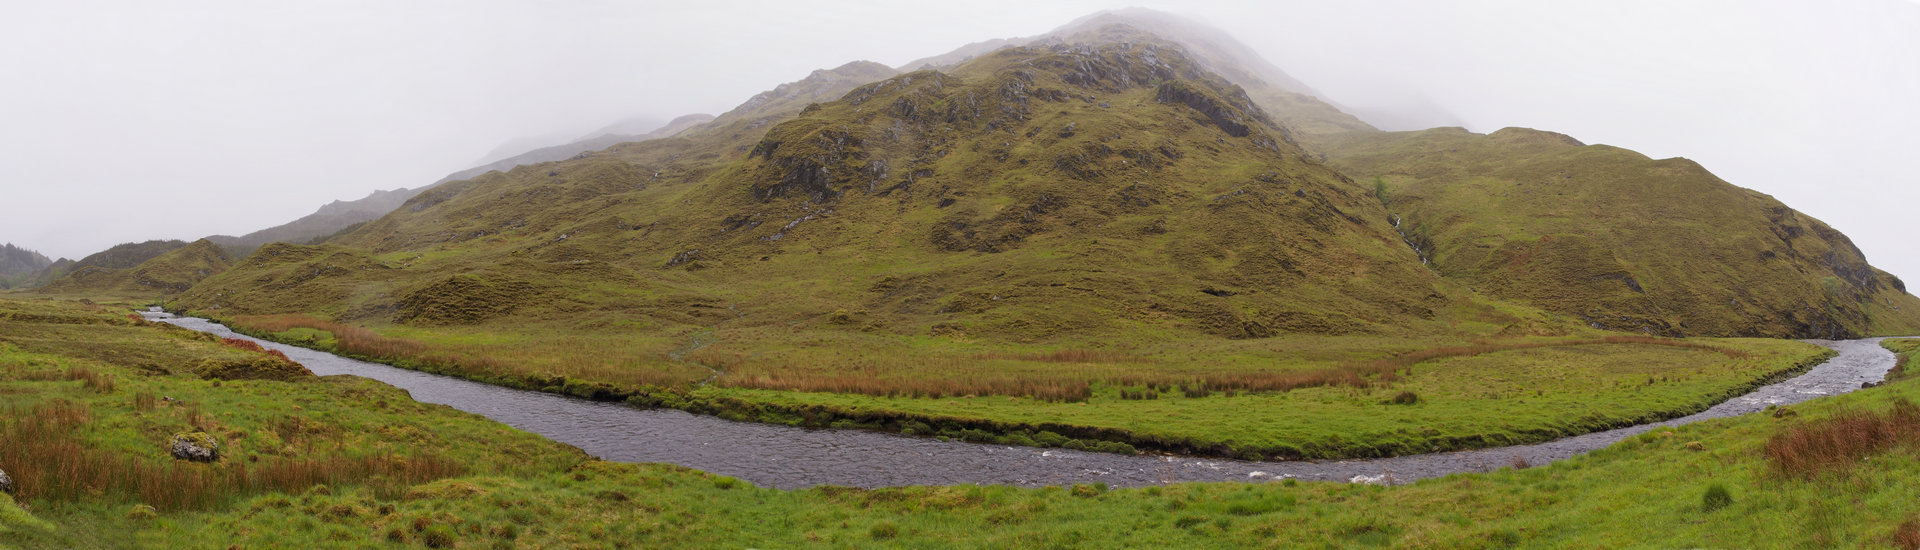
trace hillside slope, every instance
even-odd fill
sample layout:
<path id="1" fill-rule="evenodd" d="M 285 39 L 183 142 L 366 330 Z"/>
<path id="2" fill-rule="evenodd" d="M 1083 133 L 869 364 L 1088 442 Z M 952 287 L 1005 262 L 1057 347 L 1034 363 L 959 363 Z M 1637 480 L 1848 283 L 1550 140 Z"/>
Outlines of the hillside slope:
<path id="1" fill-rule="evenodd" d="M 206 278 L 225 271 L 232 265 L 233 260 L 222 248 L 207 239 L 202 239 L 172 250 L 128 268 L 112 268 L 85 264 L 39 291 L 54 294 L 73 294 L 93 296 L 149 296 L 180 293 L 185 291 Z"/>
<path id="2" fill-rule="evenodd" d="M 835 310 L 861 311 L 848 327 L 905 336 L 935 332 L 1027 341 L 1168 329 L 1235 339 L 1289 333 L 1337 334 L 1390 332 L 1430 321 L 1453 301 L 1392 232 L 1385 213 L 1358 185 L 1311 161 L 1238 88 L 1201 68 L 1176 47 L 1137 42 L 1065 45 L 1004 50 L 946 73 L 924 70 L 855 89 L 837 101 L 816 104 L 759 136 L 717 128 L 685 137 L 630 144 L 599 155 L 448 184 L 332 243 L 368 250 L 396 270 L 382 275 L 391 306 L 362 308 L 372 321 L 465 325 L 507 311 L 565 313 L 694 325 L 803 323 L 832 330 Z M 280 312 L 253 268 L 242 269 L 189 296 L 191 303 Z M 486 313 L 459 307 L 483 295 Z M 715 122 L 746 121 L 751 115 L 730 113 Z"/>
<path id="3" fill-rule="evenodd" d="M 0 290 L 22 287 L 31 283 L 37 274 L 51 266 L 53 261 L 35 251 L 21 248 L 8 243 L 0 246 Z"/>
<path id="4" fill-rule="evenodd" d="M 711 121 L 714 117 L 704 114 L 695 114 L 679 117 L 665 125 L 647 132 L 631 134 L 611 133 L 600 133 L 563 144 L 534 149 L 452 173 L 432 185 L 437 185 L 450 181 L 469 179 L 493 171 L 509 170 L 517 166 L 564 160 L 585 153 L 601 150 L 620 143 L 641 141 L 670 137 L 688 129 Z M 616 128 L 617 124 L 608 128 Z"/>
<path id="5" fill-rule="evenodd" d="M 1380 178 L 1389 203 L 1410 241 L 1428 251 L 1435 269 L 1482 292 L 1575 316 L 1595 327 L 1667 335 L 1762 336 L 1784 338 L 1840 338 L 1920 330 L 1920 303 L 1899 279 L 1872 267 L 1846 236 L 1766 195 L 1727 183 L 1692 161 L 1680 158 L 1656 160 L 1622 148 L 1584 144 L 1561 134 L 1512 127 L 1482 136 L 1452 127 L 1417 132 L 1344 134 L 1326 139 L 1333 163 L 1359 179 Z"/>
<path id="6" fill-rule="evenodd" d="M 244 257 L 262 245 L 274 242 L 302 244 L 337 233 L 354 225 L 378 218 L 431 186 L 412 189 L 377 190 L 362 198 L 350 201 L 335 201 L 319 208 L 313 213 L 282 225 L 256 231 L 240 236 L 214 235 L 206 238 L 236 256 Z"/>

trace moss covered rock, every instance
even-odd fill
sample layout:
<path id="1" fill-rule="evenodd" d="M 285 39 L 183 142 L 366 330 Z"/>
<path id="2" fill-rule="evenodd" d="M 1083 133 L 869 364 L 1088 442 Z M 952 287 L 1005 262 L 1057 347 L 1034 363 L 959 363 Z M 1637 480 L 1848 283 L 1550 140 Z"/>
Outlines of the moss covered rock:
<path id="1" fill-rule="evenodd" d="M 181 432 L 173 435 L 171 446 L 171 451 L 174 458 L 198 462 L 213 462 L 219 458 L 217 441 L 210 435 L 204 432 Z"/>

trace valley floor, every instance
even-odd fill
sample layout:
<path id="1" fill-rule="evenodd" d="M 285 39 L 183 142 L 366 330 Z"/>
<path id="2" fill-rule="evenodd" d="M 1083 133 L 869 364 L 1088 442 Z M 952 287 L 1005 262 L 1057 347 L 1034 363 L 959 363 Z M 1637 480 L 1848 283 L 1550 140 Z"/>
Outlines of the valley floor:
<path id="1" fill-rule="evenodd" d="M 1038 489 L 968 486 L 778 491 L 672 466 L 610 463 L 469 414 L 415 402 L 382 384 L 350 377 L 232 380 L 205 377 L 209 365 L 251 363 L 257 354 L 189 333 L 135 322 L 120 309 L 49 302 L 0 302 L 0 430 L 8 441 L 0 465 L 15 480 L 14 494 L 0 498 L 0 547 L 361 547 L 378 544 L 437 547 L 1258 547 L 1693 547 L 1904 546 L 1920 544 L 1920 410 L 1920 384 L 1908 379 L 1780 410 L 1647 433 L 1594 453 L 1546 466 L 1449 477 L 1393 487 L 1324 483 L 1188 484 L 1129 489 L 1084 485 Z M 171 433 L 196 429 L 218 437 L 224 459 L 208 464 L 173 460 L 166 450 Z M 1913 342 L 1895 340 L 1888 347 L 1913 353 Z"/>
<path id="2" fill-rule="evenodd" d="M 1061 446 L 1127 453 L 1150 451 L 1249 459 L 1328 459 L 1391 456 L 1524 444 L 1685 416 L 1761 385 L 1795 375 L 1831 356 L 1831 350 L 1800 342 L 1760 339 L 1658 339 L 1599 333 L 1458 341 L 1367 336 L 1270 338 L 1256 342 L 1207 339 L 1195 351 L 1142 345 L 1140 354 L 1064 349 L 1005 349 L 937 342 L 877 344 L 878 338 L 796 342 L 791 347 L 818 355 L 768 359 L 794 351 L 716 352 L 730 341 L 781 342 L 777 337 L 695 333 L 681 343 L 656 342 L 619 333 L 512 331 L 470 327 L 429 330 L 397 326 L 376 330 L 291 316 L 223 319 L 229 327 L 253 336 L 364 359 L 512 387 L 778 424 L 862 428 L 1010 445 Z M 650 371 L 643 361 L 670 362 L 700 382 L 635 380 L 625 373 Z M 981 387 L 914 390 L 914 381 L 943 385 L 955 379 Z M 546 357 L 528 357 L 528 349 L 551 352 Z M 801 381 L 794 384 L 763 383 L 768 379 Z M 833 338 L 829 333 L 808 333 L 806 338 Z"/>

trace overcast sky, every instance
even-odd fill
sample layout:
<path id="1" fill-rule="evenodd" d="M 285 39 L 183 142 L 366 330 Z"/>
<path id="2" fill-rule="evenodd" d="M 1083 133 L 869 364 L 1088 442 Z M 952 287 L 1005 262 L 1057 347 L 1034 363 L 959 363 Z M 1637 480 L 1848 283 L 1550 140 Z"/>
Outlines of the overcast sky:
<path id="1" fill-rule="evenodd" d="M 1231 2 L 972 0 L 937 11 L 922 2 L 579 2 L 485 1 L 249 2 L 14 2 L 0 14 L 0 240 L 74 259 L 124 241 L 244 233 L 293 220 L 330 201 L 430 183 L 517 137 L 578 135 L 626 117 L 724 112 L 760 90 L 859 58 L 897 65 L 984 39 L 1036 35 L 1097 10 L 1137 5 L 1183 14 L 1224 29 L 1335 102 L 1367 112 L 1445 111 L 1427 120 L 1461 124 L 1479 133 L 1519 125 L 1563 132 L 1585 141 L 1631 148 L 1657 158 L 1688 156 L 1736 185 L 1760 190 L 1849 234 L 1876 265 L 1920 283 L 1920 245 L 1909 226 L 1920 192 L 1913 161 L 1920 149 L 1920 5 L 1913 0 L 1838 2 L 1430 2 Z"/>

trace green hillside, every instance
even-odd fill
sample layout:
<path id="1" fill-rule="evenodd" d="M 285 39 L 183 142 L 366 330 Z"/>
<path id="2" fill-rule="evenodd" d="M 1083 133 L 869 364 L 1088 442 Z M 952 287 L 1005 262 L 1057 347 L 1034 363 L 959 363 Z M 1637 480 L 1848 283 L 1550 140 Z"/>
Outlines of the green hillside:
<path id="1" fill-rule="evenodd" d="M 305 313 L 364 324 L 421 327 L 525 326 L 546 323 L 679 338 L 694 330 L 721 330 L 720 340 L 752 349 L 759 341 L 798 353 L 831 353 L 815 346 L 791 347 L 795 330 L 860 349 L 976 342 L 1004 346 L 1119 348 L 1150 352 L 1177 339 L 1242 340 L 1282 335 L 1455 334 L 1460 319 L 1494 331 L 1528 314 L 1493 308 L 1420 266 L 1364 188 L 1305 158 L 1239 89 L 1197 68 L 1177 49 L 1137 43 L 1003 50 L 946 74 L 924 70 L 855 89 L 840 100 L 809 106 L 790 121 L 755 129 L 745 116 L 720 116 L 725 124 L 564 162 L 526 167 L 432 189 L 383 218 L 330 241 L 327 249 L 278 257 L 257 255 L 183 297 L 182 307 L 244 314 Z M 317 255 L 340 275 L 286 267 Z M 270 273 L 299 274 L 319 282 L 286 281 Z M 339 289 L 332 298 L 309 301 L 322 288 Z"/>
<path id="2" fill-rule="evenodd" d="M 1484 135 L 1446 128 L 1417 132 L 1344 134 L 1323 138 L 1335 164 L 1359 180 L 1380 179 L 1387 204 L 1410 241 L 1425 250 L 1435 270 L 1480 292 L 1576 317 L 1597 328 L 1665 335 L 1694 335 L 1839 338 L 1920 331 L 1920 303 L 1899 279 L 1872 267 L 1846 236 L 1766 195 L 1724 182 L 1698 164 L 1682 158 L 1655 160 L 1628 150 L 1602 145 L 1587 146 L 1564 135 L 1514 127 Z"/>
<path id="3" fill-rule="evenodd" d="M 208 240 L 203 239 L 172 249 L 130 267 L 112 268 L 87 265 L 76 269 L 39 291 L 43 293 L 111 297 L 154 297 L 184 292 L 206 278 L 227 270 L 232 264 L 232 259 L 222 248 Z"/>

